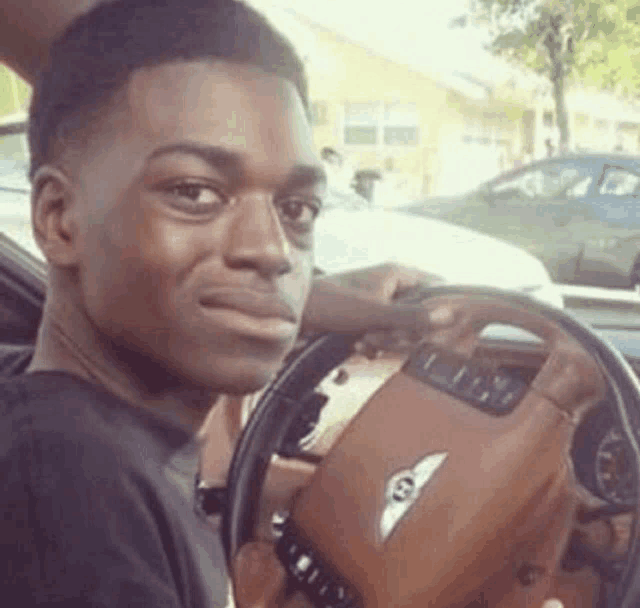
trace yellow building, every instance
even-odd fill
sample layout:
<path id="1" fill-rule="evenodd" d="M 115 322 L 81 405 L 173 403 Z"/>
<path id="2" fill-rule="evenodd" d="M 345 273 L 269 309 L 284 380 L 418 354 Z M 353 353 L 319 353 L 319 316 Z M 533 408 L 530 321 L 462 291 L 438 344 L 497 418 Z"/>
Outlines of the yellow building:
<path id="1" fill-rule="evenodd" d="M 436 78 L 389 59 L 303 17 L 295 16 L 307 33 L 307 59 L 315 141 L 318 149 L 328 146 L 340 152 L 354 169 L 377 169 L 409 199 L 464 188 L 513 165 L 515 150 L 520 148 L 524 134 L 521 124 L 527 108 L 514 103 L 495 100 L 483 84 L 461 76 Z"/>
<path id="2" fill-rule="evenodd" d="M 384 182 L 400 195 L 391 204 L 399 204 L 428 195 L 460 193 L 519 163 L 545 156 L 545 139 L 557 139 L 551 98 L 537 80 L 532 87 L 532 76 L 509 67 L 495 83 L 470 74 L 432 74 L 392 60 L 298 14 L 289 11 L 279 13 L 273 18 L 302 54 L 308 69 L 314 136 L 318 151 L 327 145 L 341 153 L 351 170 L 375 169 L 384 176 Z M 566 101 L 570 110 L 571 148 L 577 150 L 624 151 L 636 153 L 640 150 L 639 130 L 640 112 L 601 93 L 569 90 Z M 26 110 L 31 89 L 8 69 L 0 65 L 0 156 L 11 157 L 26 153 L 23 140 L 18 151 L 15 137 L 1 137 L 2 126 L 12 115 Z"/>
<path id="3" fill-rule="evenodd" d="M 399 191 L 409 199 L 431 194 L 453 194 L 463 192 L 513 167 L 547 155 L 546 139 L 551 139 L 557 151 L 558 136 L 549 84 L 544 78 L 495 60 L 495 71 L 481 79 L 472 74 L 433 74 L 394 61 L 296 13 L 289 13 L 298 26 L 296 46 L 305 47 L 313 112 L 315 141 L 319 149 L 327 145 L 340 152 L 355 169 L 376 169 L 400 186 Z M 639 153 L 640 109 L 604 93 L 573 88 L 567 91 L 571 150 Z"/>

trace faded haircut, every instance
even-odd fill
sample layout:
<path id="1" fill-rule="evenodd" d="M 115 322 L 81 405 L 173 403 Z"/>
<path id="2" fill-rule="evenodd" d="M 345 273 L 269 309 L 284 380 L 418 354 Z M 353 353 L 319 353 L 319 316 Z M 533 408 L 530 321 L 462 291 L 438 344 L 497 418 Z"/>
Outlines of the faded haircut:
<path id="1" fill-rule="evenodd" d="M 29 140 L 31 155 L 30 177 L 43 165 L 55 161 L 68 143 L 84 141 L 116 96 L 124 87 L 135 70 L 181 60 L 190 61 L 217 59 L 251 65 L 289 80 L 296 88 L 306 109 L 308 105 L 307 83 L 303 64 L 290 43 L 257 11 L 236 0 L 117 0 L 103 3 L 76 19 L 52 45 L 47 63 L 37 78 L 30 108 Z"/>

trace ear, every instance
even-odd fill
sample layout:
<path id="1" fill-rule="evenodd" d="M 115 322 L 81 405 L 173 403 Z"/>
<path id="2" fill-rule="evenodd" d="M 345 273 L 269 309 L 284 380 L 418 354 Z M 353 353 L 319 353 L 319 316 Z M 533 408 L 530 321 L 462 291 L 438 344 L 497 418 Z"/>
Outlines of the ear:
<path id="1" fill-rule="evenodd" d="M 33 179 L 32 192 L 32 222 L 35 239 L 49 263 L 55 266 L 69 267 L 75 264 L 77 260 L 79 227 L 78 222 L 78 206 L 76 186 L 61 170 L 47 165 L 40 168 L 36 173 Z"/>

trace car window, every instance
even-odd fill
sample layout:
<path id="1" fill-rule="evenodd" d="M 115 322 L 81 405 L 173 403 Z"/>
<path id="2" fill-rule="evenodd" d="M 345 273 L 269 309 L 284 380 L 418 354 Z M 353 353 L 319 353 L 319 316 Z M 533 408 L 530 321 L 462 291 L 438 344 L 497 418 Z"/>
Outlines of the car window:
<path id="1" fill-rule="evenodd" d="M 25 132 L 14 133 L 12 128 L 6 128 L 14 125 L 4 125 L 5 134 L 0 136 L 0 159 L 5 160 L 11 160 L 26 163 L 28 156 L 28 146 Z M 0 134 L 4 127 L 0 125 Z"/>
<path id="2" fill-rule="evenodd" d="M 585 175 L 585 169 L 572 165 L 560 165 L 556 164 L 533 168 L 527 171 L 522 171 L 515 175 L 498 181 L 492 186 L 492 192 L 499 198 L 505 199 L 510 197 L 519 202 L 524 197 L 528 199 L 548 199 L 560 196 L 572 198 L 583 196 L 587 193 L 591 180 L 590 176 Z"/>
<path id="3" fill-rule="evenodd" d="M 599 187 L 599 193 L 604 195 L 625 196 L 637 196 L 640 192 L 640 175 L 634 172 L 622 168 L 612 167 L 606 170 Z"/>
<path id="4" fill-rule="evenodd" d="M 593 182 L 593 176 L 579 176 L 574 179 L 573 183 L 569 185 L 566 191 L 566 197 L 570 200 L 578 199 L 586 197 Z"/>
<path id="5" fill-rule="evenodd" d="M 43 260 L 43 256 L 35 242 L 31 228 L 30 213 L 30 185 L 28 177 L 29 154 L 27 136 L 27 115 L 25 109 L 29 98 L 30 90 L 23 82 L 17 90 L 23 93 L 22 97 L 18 96 L 14 90 L 12 112 L 0 117 L 0 231 L 38 258 Z M 15 74 L 11 74 L 12 81 L 18 78 Z"/>

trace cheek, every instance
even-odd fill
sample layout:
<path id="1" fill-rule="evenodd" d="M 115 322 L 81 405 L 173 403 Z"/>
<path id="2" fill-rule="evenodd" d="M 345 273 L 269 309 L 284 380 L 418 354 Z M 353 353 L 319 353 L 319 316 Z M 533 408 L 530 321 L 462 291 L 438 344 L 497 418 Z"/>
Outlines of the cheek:
<path id="1" fill-rule="evenodd" d="M 86 260 L 89 270 L 86 274 L 89 281 L 97 281 L 92 285 L 87 285 L 88 296 L 97 295 L 94 310 L 106 318 L 119 319 L 121 323 L 134 323 L 143 326 L 167 325 L 168 320 L 175 311 L 175 289 L 198 258 L 198 249 L 194 244 L 193 229 L 171 225 L 147 211 L 144 215 L 144 221 L 140 220 L 141 213 L 124 218 L 115 213 L 106 218 L 96 235 L 89 235 L 89 244 L 95 243 Z"/>

